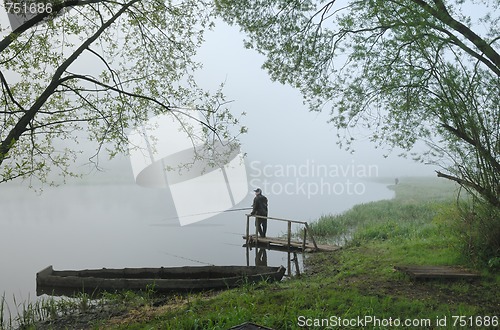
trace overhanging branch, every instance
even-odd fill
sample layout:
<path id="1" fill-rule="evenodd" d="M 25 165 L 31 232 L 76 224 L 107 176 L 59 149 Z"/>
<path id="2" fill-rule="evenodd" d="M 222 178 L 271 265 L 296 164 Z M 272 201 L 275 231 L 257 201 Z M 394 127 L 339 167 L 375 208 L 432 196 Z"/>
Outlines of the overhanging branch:
<path id="1" fill-rule="evenodd" d="M 496 207 L 500 207 L 500 200 L 495 196 L 490 193 L 490 191 L 479 185 L 475 183 L 459 178 L 458 177 L 446 174 L 439 171 L 434 171 L 437 173 L 437 177 L 445 178 L 449 180 L 453 181 L 465 188 L 470 188 L 474 190 L 487 199 L 489 203 Z"/>
<path id="2" fill-rule="evenodd" d="M 60 11 L 68 7 L 83 6 L 93 3 L 105 2 L 107 0 L 69 0 L 53 5 L 51 13 L 45 12 L 41 13 L 37 15 L 25 22 L 16 29 L 9 34 L 2 40 L 0 42 L 0 53 L 4 51 L 17 37 L 32 27 L 43 21 L 45 19 L 49 17 L 57 15 Z"/>
<path id="3" fill-rule="evenodd" d="M 2 163 L 9 151 L 20 137 L 26 130 L 29 124 L 33 119 L 39 110 L 56 90 L 61 83 L 61 77 L 69 66 L 95 41 L 131 6 L 141 0 L 131 0 L 125 4 L 90 37 L 81 44 L 79 48 L 66 59 L 56 70 L 49 85 L 45 89 L 30 108 L 19 120 L 6 137 L 0 144 L 0 164 Z M 97 0 L 89 0 L 91 1 L 98 2 Z M 37 15 L 34 19 L 41 15 Z"/>
<path id="4" fill-rule="evenodd" d="M 500 172 L 500 164 L 491 153 L 483 147 L 480 142 L 476 141 L 470 137 L 464 132 L 447 124 L 442 123 L 441 126 L 449 132 L 466 142 L 473 146 L 494 168 L 496 171 Z"/>
<path id="5" fill-rule="evenodd" d="M 434 8 L 424 1 L 422 0 L 414 0 L 412 1 L 431 15 L 463 36 L 473 44 L 488 58 L 490 63 L 494 66 L 495 69 L 491 69 L 500 77 L 500 55 L 491 45 L 469 28 L 467 26 L 456 20 L 449 14 L 443 1 L 439 0 L 434 0 L 437 8 Z M 491 68 L 484 60 L 483 62 Z"/>

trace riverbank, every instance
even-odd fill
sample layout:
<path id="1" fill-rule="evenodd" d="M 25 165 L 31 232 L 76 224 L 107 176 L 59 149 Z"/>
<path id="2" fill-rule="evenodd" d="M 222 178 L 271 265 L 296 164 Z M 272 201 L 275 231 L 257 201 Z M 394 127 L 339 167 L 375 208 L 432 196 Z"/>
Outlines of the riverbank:
<path id="1" fill-rule="evenodd" d="M 44 328 L 59 328 L 133 329 L 226 329 L 249 321 L 275 329 L 322 329 L 328 326 L 336 327 L 371 328 L 378 325 L 390 328 L 398 322 L 429 328 L 453 328 L 460 324 L 470 328 L 498 325 L 500 306 L 500 275 L 492 269 L 468 263 L 461 253 L 461 243 L 457 232 L 453 230 L 457 214 L 455 207 L 456 188 L 449 183 L 430 179 L 401 179 L 399 185 L 391 187 L 397 192 L 394 199 L 359 205 L 339 216 L 324 216 L 312 228 L 322 241 L 329 242 L 344 236 L 346 241 L 344 247 L 340 252 L 308 254 L 305 259 L 306 273 L 299 277 L 273 284 L 260 283 L 222 292 L 163 297 L 127 298 L 132 302 L 127 308 L 117 307 L 115 312 L 84 319 L 86 313 L 45 323 Z M 481 272 L 481 279 L 472 281 L 414 281 L 393 268 L 399 264 L 442 265 L 460 265 L 475 268 Z M 115 300 L 127 301 L 123 295 Z"/>

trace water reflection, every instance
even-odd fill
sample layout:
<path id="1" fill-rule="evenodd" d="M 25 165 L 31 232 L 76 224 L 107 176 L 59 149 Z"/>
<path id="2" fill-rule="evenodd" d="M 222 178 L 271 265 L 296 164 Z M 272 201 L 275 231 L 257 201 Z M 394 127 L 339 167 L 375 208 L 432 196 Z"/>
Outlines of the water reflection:
<path id="1" fill-rule="evenodd" d="M 255 265 L 258 266 L 267 266 L 267 250 L 264 248 L 258 248 L 257 250 L 256 248 Z"/>
<path id="2" fill-rule="evenodd" d="M 246 263 L 248 267 L 252 265 L 251 259 L 253 261 L 255 266 L 280 266 L 278 265 L 270 265 L 268 262 L 268 251 L 275 251 L 272 253 L 278 253 L 282 255 L 282 260 L 286 255 L 286 267 L 287 272 L 286 273 L 288 277 L 298 276 L 302 273 L 304 269 L 303 262 L 304 258 L 302 253 L 297 252 L 297 250 L 291 251 L 284 251 L 284 249 L 276 246 L 262 244 L 256 247 L 251 244 L 244 244 L 246 251 Z"/>

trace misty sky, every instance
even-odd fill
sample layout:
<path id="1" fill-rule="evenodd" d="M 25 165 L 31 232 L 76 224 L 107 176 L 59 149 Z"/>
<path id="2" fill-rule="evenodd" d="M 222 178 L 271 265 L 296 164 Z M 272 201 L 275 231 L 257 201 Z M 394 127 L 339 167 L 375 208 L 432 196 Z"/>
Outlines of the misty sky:
<path id="1" fill-rule="evenodd" d="M 379 177 L 427 176 L 434 175 L 435 166 L 423 165 L 412 160 L 399 157 L 400 149 L 392 152 L 378 148 L 368 140 L 368 133 L 361 135 L 354 145 L 354 154 L 340 149 L 337 144 L 336 129 L 328 122 L 328 109 L 323 113 L 309 112 L 307 106 L 302 103 L 302 98 L 299 92 L 291 87 L 272 82 L 266 72 L 261 69 L 264 58 L 256 52 L 243 47 L 243 34 L 236 28 L 219 21 L 214 31 L 207 33 L 205 45 L 199 50 L 197 59 L 205 66 L 196 76 L 201 87 L 215 92 L 221 83 L 225 82 L 224 92 L 228 100 L 234 100 L 229 106 L 235 116 L 245 111 L 246 115 L 242 119 L 242 124 L 248 127 L 248 133 L 241 136 L 242 151 L 246 153 L 248 161 L 271 165 L 275 167 L 293 164 L 299 166 L 309 162 L 319 166 L 326 165 L 350 166 L 355 165 L 370 166 L 377 165 Z M 101 163 L 108 171 L 108 175 L 117 162 Z"/>
<path id="2" fill-rule="evenodd" d="M 360 139 L 354 146 L 356 152 L 352 155 L 348 152 L 342 151 L 336 143 L 336 131 L 333 125 L 327 123 L 328 117 L 328 109 L 323 113 L 311 113 L 303 103 L 300 93 L 288 86 L 272 82 L 265 71 L 260 68 L 265 59 L 254 51 L 243 48 L 243 35 L 234 27 L 230 27 L 223 23 L 218 23 L 214 31 L 208 34 L 206 43 L 199 53 L 199 58 L 204 64 L 203 72 L 199 75 L 202 86 L 210 88 L 214 90 L 221 81 L 226 81 L 225 94 L 233 101 L 231 108 L 235 114 L 243 111 L 247 113 L 243 120 L 250 132 L 242 137 L 243 151 L 247 152 L 249 159 L 277 165 L 278 164 L 296 163 L 301 164 L 308 160 L 321 164 L 346 164 L 379 165 L 379 176 L 433 175 L 434 167 L 417 163 L 410 159 L 403 159 L 397 156 L 398 151 L 393 152 L 386 158 L 382 157 L 388 150 L 375 149 L 375 145 L 369 142 L 368 138 Z"/>

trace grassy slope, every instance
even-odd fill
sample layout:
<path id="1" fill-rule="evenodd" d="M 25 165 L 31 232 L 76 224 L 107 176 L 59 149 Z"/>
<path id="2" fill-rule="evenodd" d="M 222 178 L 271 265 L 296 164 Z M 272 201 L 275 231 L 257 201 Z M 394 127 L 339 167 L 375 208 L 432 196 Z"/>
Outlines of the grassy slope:
<path id="1" fill-rule="evenodd" d="M 394 187 L 397 196 L 392 200 L 376 202 L 357 206 L 340 216 L 322 218 L 314 227 L 324 241 L 331 241 L 333 236 L 348 233 L 351 239 L 342 251 L 334 253 L 321 253 L 308 255 L 306 261 L 308 274 L 282 283 L 252 285 L 216 294 L 172 298 L 171 302 L 156 308 L 148 306 L 133 311 L 125 318 L 121 317 L 97 326 L 121 329 L 224 329 L 249 321 L 277 329 L 296 329 L 306 321 L 313 325 L 325 318 L 338 317 L 347 319 L 370 316 L 386 321 L 390 318 L 430 320 L 432 328 L 436 325 L 436 320 L 446 318 L 446 325 L 451 328 L 455 320 L 453 316 L 473 316 L 465 322 L 478 322 L 480 316 L 500 316 L 500 277 L 483 271 L 484 276 L 480 281 L 470 282 L 459 281 L 449 282 L 437 281 L 415 282 L 393 269 L 395 264 L 464 264 L 452 227 L 455 187 L 430 179 L 402 179 L 400 184 Z M 375 324 L 365 323 L 366 327 L 371 328 Z M 324 328 L 324 325 L 310 328 Z"/>

